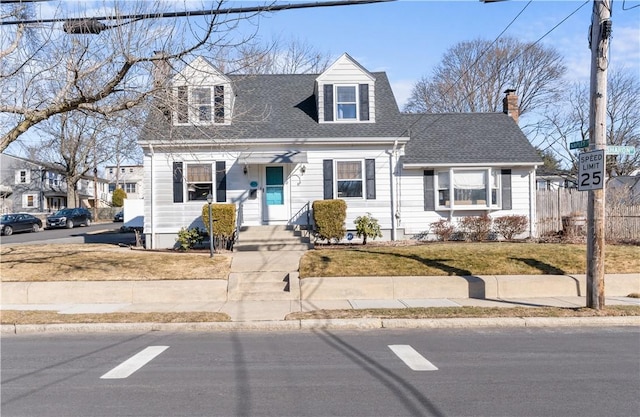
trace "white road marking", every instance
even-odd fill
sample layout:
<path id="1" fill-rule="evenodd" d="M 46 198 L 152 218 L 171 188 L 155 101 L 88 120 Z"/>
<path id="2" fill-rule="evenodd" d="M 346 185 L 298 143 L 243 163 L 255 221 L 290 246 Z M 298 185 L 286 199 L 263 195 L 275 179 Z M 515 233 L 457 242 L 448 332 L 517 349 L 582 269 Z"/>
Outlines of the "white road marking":
<path id="1" fill-rule="evenodd" d="M 100 379 L 123 379 L 128 377 L 160 354 L 170 346 L 149 346 L 100 377 Z"/>
<path id="2" fill-rule="evenodd" d="M 411 369 L 415 371 L 434 371 L 439 369 L 421 355 L 409 345 L 388 345 L 389 348 Z"/>

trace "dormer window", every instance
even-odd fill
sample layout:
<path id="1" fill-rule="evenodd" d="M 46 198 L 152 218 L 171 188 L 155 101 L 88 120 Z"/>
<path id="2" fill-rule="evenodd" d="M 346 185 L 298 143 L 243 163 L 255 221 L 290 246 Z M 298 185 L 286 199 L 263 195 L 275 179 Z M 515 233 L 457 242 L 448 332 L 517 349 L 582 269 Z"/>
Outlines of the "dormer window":
<path id="1" fill-rule="evenodd" d="M 322 120 L 325 122 L 356 122 L 371 121 L 370 110 L 370 105 L 369 84 L 324 84 L 323 89 L 324 112 Z"/>
<path id="2" fill-rule="evenodd" d="M 357 120 L 356 86 L 336 86 L 336 112 L 338 120 Z"/>
<path id="3" fill-rule="evenodd" d="M 208 122 L 212 120 L 211 113 L 211 88 L 194 88 L 192 91 L 193 100 L 196 110 L 197 120 L 201 122 Z"/>
<path id="4" fill-rule="evenodd" d="M 197 87 L 181 86 L 177 87 L 176 92 L 177 106 L 175 114 L 175 119 L 178 124 L 209 124 L 213 123 L 220 124 L 225 123 L 225 93 L 223 84 L 210 87 Z"/>

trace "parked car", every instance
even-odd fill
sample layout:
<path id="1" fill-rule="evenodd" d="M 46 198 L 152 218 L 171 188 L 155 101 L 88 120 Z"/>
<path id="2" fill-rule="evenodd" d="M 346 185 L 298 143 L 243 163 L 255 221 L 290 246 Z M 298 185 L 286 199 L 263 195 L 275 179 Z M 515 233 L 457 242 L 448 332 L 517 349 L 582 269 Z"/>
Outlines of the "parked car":
<path id="1" fill-rule="evenodd" d="M 55 214 L 48 216 L 46 220 L 47 228 L 60 228 L 65 227 L 69 229 L 73 228 L 74 226 L 81 225 L 90 226 L 92 221 L 92 214 L 87 208 L 68 208 L 59 210 Z"/>
<path id="2" fill-rule="evenodd" d="M 29 214 L 16 213 L 14 214 L 6 214 L 1 216 L 0 221 L 0 232 L 2 235 L 9 236 L 16 232 L 23 232 L 27 231 L 37 232 L 42 229 L 42 221 L 38 218 Z"/>
<path id="3" fill-rule="evenodd" d="M 124 214 L 122 210 L 118 212 L 114 215 L 114 217 L 113 221 L 116 222 L 123 222 Z"/>

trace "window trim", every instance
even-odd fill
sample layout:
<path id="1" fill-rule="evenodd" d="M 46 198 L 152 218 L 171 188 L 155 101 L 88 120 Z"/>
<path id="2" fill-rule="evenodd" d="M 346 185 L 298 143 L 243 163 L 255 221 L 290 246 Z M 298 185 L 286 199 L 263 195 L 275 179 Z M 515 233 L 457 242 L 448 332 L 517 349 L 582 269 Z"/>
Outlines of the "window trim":
<path id="1" fill-rule="evenodd" d="M 222 125 L 227 124 L 227 113 L 229 109 L 226 103 L 226 90 L 228 86 L 222 82 L 221 84 L 198 86 L 187 85 L 175 86 L 173 97 L 176 103 L 176 110 L 173 111 L 173 125 Z M 208 90 L 209 103 L 205 102 L 201 103 L 196 100 L 198 90 Z M 208 119 L 204 120 L 200 118 L 200 108 L 206 106 L 208 109 Z"/>
<path id="2" fill-rule="evenodd" d="M 493 210 L 502 209 L 503 198 L 502 175 L 502 170 L 489 167 L 475 167 L 461 168 L 457 167 L 446 170 L 436 170 L 434 173 L 434 184 L 433 189 L 434 195 L 435 211 L 440 211 L 447 210 L 452 211 Z M 482 171 L 484 175 L 485 204 L 456 204 L 455 183 L 455 177 L 456 173 L 470 172 L 473 171 Z M 448 188 L 440 188 L 439 179 L 442 173 L 447 173 L 449 180 Z M 440 205 L 439 193 L 446 189 L 448 192 L 448 197 L 449 205 Z M 495 191 L 496 197 L 496 204 L 493 203 L 493 191 Z"/>
<path id="3" fill-rule="evenodd" d="M 365 199 L 367 194 L 366 185 L 366 172 L 365 159 L 335 159 L 334 162 L 333 172 L 334 176 L 333 186 L 334 186 L 336 198 L 340 199 L 363 200 Z M 341 163 L 347 163 L 349 162 L 356 162 L 360 164 L 360 179 L 358 180 L 340 179 L 338 176 L 338 165 Z M 339 193 L 339 188 L 338 183 L 342 181 L 360 181 L 361 185 L 360 192 L 362 193 L 358 196 L 341 196 Z"/>
<path id="4" fill-rule="evenodd" d="M 208 162 L 210 163 L 202 162 L 190 162 L 185 164 L 184 174 L 184 185 L 186 189 L 186 202 L 197 202 L 206 201 L 207 194 L 211 193 L 213 195 L 215 188 L 216 179 L 215 176 L 215 162 Z M 209 168 L 210 182 L 204 181 L 189 181 L 190 171 L 193 166 L 201 166 Z M 207 184 L 209 187 L 209 192 L 200 198 L 192 198 L 192 193 L 195 193 L 195 191 L 189 191 L 190 185 L 194 185 L 197 191 L 196 184 Z"/>
<path id="5" fill-rule="evenodd" d="M 335 122 L 349 122 L 360 121 L 359 112 L 360 112 L 359 93 L 359 84 L 334 84 L 333 105 L 334 108 Z M 338 88 L 350 87 L 354 89 L 354 102 L 339 102 Z M 341 104 L 355 104 L 354 118 L 346 118 L 340 117 L 339 106 Z"/>

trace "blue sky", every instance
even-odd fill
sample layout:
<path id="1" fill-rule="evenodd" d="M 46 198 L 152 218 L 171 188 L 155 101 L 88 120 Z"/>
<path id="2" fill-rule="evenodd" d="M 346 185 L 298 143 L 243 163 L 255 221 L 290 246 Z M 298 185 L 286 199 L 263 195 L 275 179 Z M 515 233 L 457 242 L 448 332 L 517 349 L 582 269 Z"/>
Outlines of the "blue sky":
<path id="1" fill-rule="evenodd" d="M 307 43 L 335 59 L 346 51 L 370 71 L 385 71 L 390 79 L 398 104 L 402 108 L 410 94 L 412 86 L 423 76 L 429 75 L 447 50 L 458 42 L 482 38 L 492 41 L 509 26 L 504 35 L 528 42 L 540 41 L 544 45 L 554 46 L 564 57 L 567 68 L 567 81 L 589 81 L 591 55 L 588 45 L 588 35 L 592 12 L 593 0 L 534 1 L 514 0 L 485 4 L 477 0 L 398 0 L 393 2 L 282 11 L 269 14 L 254 22 L 243 22 L 244 30 L 253 31 L 266 42 L 276 38 L 294 38 Z M 624 67 L 640 76 L 640 0 L 612 0 L 612 14 L 613 30 L 610 45 L 610 69 Z M 110 0 L 89 1 L 85 0 L 72 0 L 63 2 L 55 1 L 37 4 L 41 9 L 40 17 L 84 15 L 88 16 L 111 14 Z M 206 0 L 173 0 L 166 2 L 175 6 L 175 10 L 197 10 L 212 4 Z M 229 7 L 265 4 L 265 1 L 233 0 L 228 2 Z M 277 3 L 327 1 L 323 0 L 293 0 Z"/>
<path id="2" fill-rule="evenodd" d="M 479 38 L 493 41 L 522 10 L 521 15 L 502 36 L 511 36 L 523 41 L 538 41 L 556 48 L 565 58 L 569 80 L 589 81 L 591 53 L 588 46 L 588 34 L 592 11 L 593 1 L 530 1 L 515 0 L 484 4 L 477 0 L 457 1 L 401 0 L 396 2 L 279 12 L 260 20 L 259 35 L 267 39 L 271 36 L 296 37 L 336 57 L 346 51 L 370 71 L 386 71 L 392 84 L 398 102 L 401 107 L 410 93 L 412 85 L 423 76 L 429 75 L 447 49 L 459 42 Z M 640 1 L 613 1 L 612 22 L 611 59 L 612 67 L 626 66 L 640 75 Z M 570 15 L 568 19 L 552 32 L 545 36 L 548 31 Z"/>

